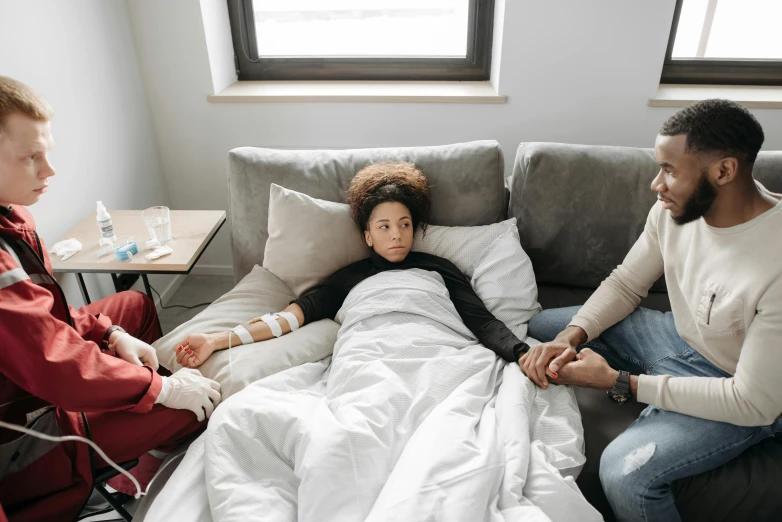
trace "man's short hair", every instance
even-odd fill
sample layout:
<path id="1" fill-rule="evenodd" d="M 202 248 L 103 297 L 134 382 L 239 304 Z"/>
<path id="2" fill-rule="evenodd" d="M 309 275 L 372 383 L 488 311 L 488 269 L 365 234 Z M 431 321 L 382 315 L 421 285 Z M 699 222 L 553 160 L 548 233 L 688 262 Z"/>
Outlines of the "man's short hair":
<path id="1" fill-rule="evenodd" d="M 751 168 L 764 141 L 764 134 L 760 123 L 747 109 L 732 101 L 720 99 L 708 99 L 696 103 L 674 114 L 663 125 L 659 134 L 665 136 L 673 136 L 683 134 L 687 135 L 686 148 L 688 152 L 698 153 L 715 153 L 733 156 L 739 160 L 740 168 Z"/>
<path id="2" fill-rule="evenodd" d="M 20 113 L 36 121 L 49 121 L 53 116 L 53 111 L 50 105 L 36 92 L 30 87 L 21 82 L 5 76 L 0 76 L 0 132 L 2 131 L 8 116 L 13 113 Z"/>

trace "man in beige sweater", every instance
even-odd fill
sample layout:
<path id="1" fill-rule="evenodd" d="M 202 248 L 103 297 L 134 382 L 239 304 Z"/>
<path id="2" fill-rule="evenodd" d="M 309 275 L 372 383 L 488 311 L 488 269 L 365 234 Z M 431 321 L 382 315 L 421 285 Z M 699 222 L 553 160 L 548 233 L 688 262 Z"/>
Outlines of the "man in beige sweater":
<path id="1" fill-rule="evenodd" d="M 533 348 L 519 360 L 525 374 L 539 386 L 564 383 L 602 389 L 617 403 L 633 399 L 648 404 L 639 419 L 605 449 L 600 462 L 601 483 L 618 520 L 680 520 L 670 486 L 673 481 L 718 467 L 760 441 L 782 430 L 782 206 L 781 196 L 770 192 L 752 177 L 753 164 L 765 137 L 760 124 L 746 109 L 726 100 L 705 100 L 680 111 L 665 122 L 655 142 L 655 156 L 661 170 L 651 184 L 659 199 L 650 211 L 644 231 L 625 259 L 581 307 L 545 311 L 530 322 L 529 335 L 546 342 Z M 655 281 L 664 273 L 672 312 L 663 313 L 636 307 Z"/>

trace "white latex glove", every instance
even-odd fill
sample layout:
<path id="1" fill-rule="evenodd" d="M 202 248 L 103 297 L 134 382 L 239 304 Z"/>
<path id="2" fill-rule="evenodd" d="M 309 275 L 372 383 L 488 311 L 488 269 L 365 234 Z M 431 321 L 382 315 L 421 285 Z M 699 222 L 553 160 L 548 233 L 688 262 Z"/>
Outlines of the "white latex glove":
<path id="1" fill-rule="evenodd" d="M 220 389 L 220 383 L 202 376 L 198 370 L 187 368 L 182 368 L 169 377 L 162 377 L 163 384 L 159 395 L 155 403 L 163 405 L 173 409 L 187 409 L 195 413 L 199 422 L 210 416 L 221 400 Z"/>
<path id="2" fill-rule="evenodd" d="M 122 333 L 109 348 L 114 350 L 122 359 L 133 364 L 141 366 L 145 365 L 149 366 L 156 371 L 159 367 L 159 365 L 155 349 L 150 345 L 126 333 Z"/>

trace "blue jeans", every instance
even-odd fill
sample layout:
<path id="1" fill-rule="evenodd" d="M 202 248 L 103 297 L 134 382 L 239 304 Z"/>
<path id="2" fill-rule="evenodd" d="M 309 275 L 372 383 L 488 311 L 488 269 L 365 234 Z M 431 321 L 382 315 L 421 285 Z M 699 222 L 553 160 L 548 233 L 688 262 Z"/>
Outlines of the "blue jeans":
<path id="1" fill-rule="evenodd" d="M 602 455 L 600 465 L 600 477 L 604 491 L 618 521 L 681 521 L 675 505 L 671 487 L 673 481 L 711 470 L 733 459 L 749 447 L 782 430 L 782 417 L 769 427 L 747 427 L 697 418 L 648 406 L 631 426 L 607 446 Z M 684 342 L 676 331 L 672 314 L 638 308 L 627 318 L 579 348 L 588 347 L 603 356 L 614 369 L 657 375 L 719 377 L 731 376 L 715 366 Z M 567 326 L 580 307 L 545 310 L 529 322 L 529 336 L 544 342 L 552 340 Z"/>

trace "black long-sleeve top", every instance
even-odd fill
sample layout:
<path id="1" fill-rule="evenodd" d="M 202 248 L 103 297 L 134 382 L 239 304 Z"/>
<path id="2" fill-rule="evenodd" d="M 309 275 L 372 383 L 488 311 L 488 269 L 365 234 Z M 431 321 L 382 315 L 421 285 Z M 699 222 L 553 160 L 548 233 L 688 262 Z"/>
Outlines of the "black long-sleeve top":
<path id="1" fill-rule="evenodd" d="M 440 257 L 420 252 L 410 252 L 402 262 L 394 263 L 373 252 L 371 257 L 351 264 L 339 270 L 308 294 L 291 302 L 300 305 L 304 315 L 305 323 L 313 322 L 324 318 L 334 319 L 351 289 L 367 278 L 384 271 L 416 268 L 439 273 L 443 279 L 451 300 L 464 323 L 485 347 L 490 349 L 507 361 L 514 362 L 529 348 L 527 344 L 519 339 L 499 320 L 486 308 L 480 297 L 476 294 L 467 278 L 452 262 Z"/>

